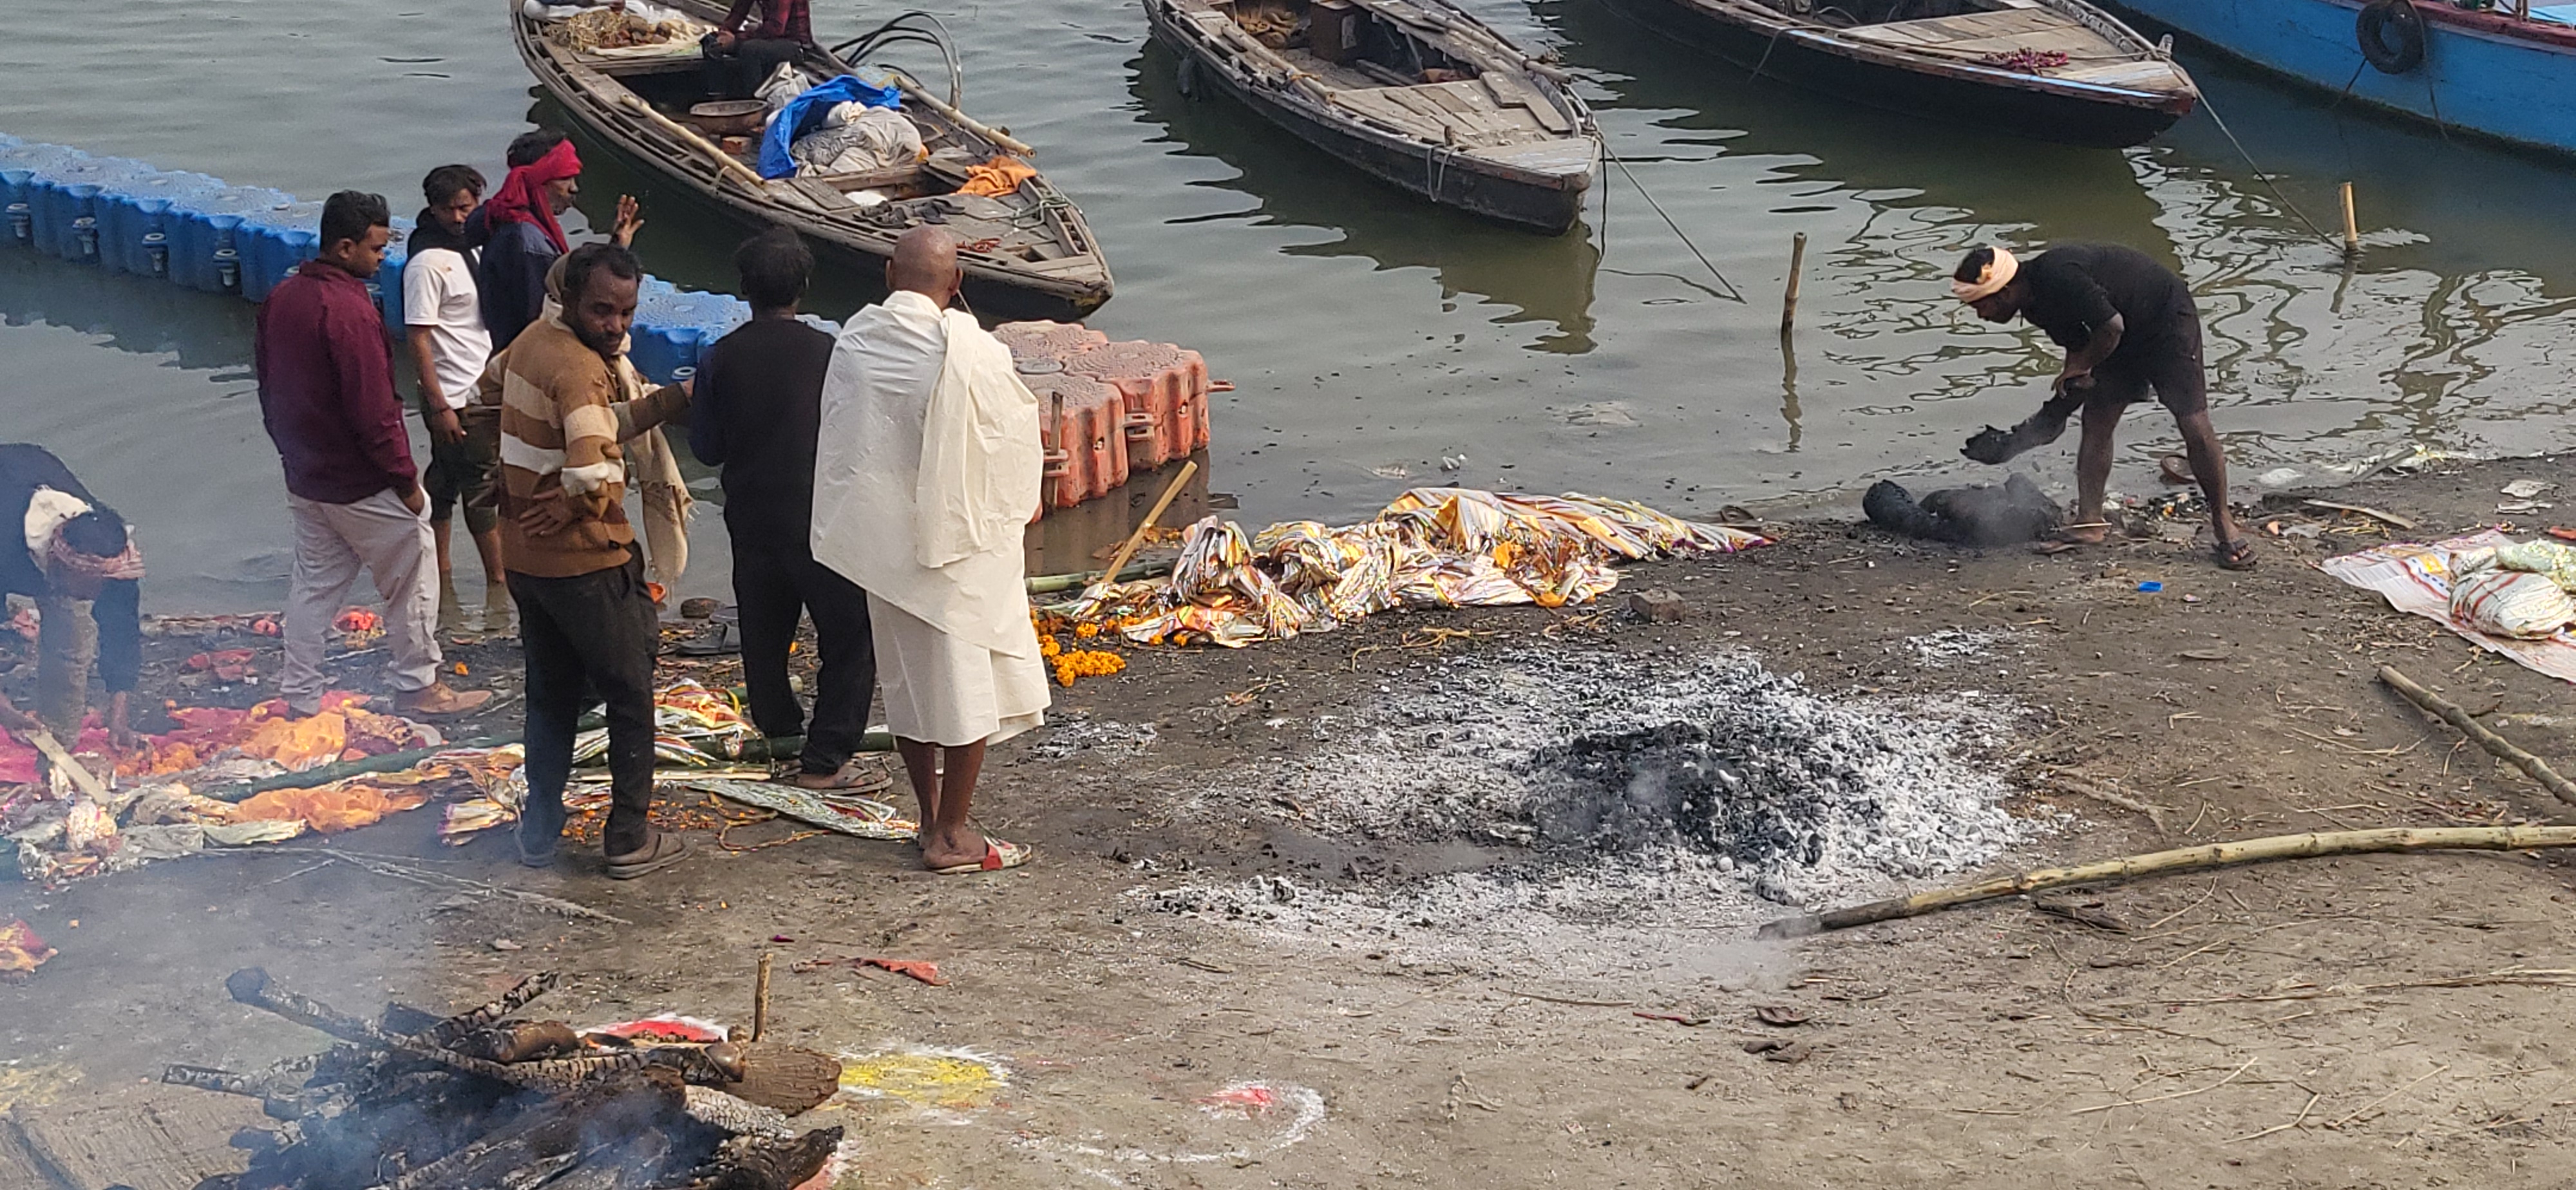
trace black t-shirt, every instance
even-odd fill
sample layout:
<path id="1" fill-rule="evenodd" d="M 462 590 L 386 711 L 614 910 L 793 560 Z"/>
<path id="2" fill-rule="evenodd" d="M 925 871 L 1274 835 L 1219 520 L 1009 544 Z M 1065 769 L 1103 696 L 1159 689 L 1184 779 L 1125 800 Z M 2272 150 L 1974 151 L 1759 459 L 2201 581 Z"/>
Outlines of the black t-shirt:
<path id="1" fill-rule="evenodd" d="M 2116 313 L 2125 324 L 2121 342 L 2105 364 L 2131 364 L 2163 352 L 2196 346 L 2199 339 L 2198 313 L 2183 278 L 2141 253 L 2123 246 L 2074 244 L 2054 247 L 2028 260 L 2019 271 L 2029 284 L 2031 296 L 2021 314 L 2027 322 L 2043 330 L 2056 344 L 2071 351 L 2079 349 Z"/>
<path id="2" fill-rule="evenodd" d="M 834 344 L 832 336 L 799 320 L 755 319 L 719 339 L 701 358 L 694 391 L 690 427 L 691 449 L 702 462 L 721 467 L 725 520 L 738 544 L 748 541 L 777 550 L 801 551 L 807 547 L 819 426 L 819 400 Z"/>

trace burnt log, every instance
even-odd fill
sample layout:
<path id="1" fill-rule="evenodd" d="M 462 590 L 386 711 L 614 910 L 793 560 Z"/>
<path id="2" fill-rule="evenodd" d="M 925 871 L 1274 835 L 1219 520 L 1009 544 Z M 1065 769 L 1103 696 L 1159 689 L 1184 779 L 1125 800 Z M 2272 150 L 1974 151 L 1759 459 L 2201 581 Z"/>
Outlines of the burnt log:
<path id="1" fill-rule="evenodd" d="M 684 1090 L 677 1072 L 656 1069 L 623 1073 L 527 1109 L 509 1124 L 381 1186 L 379 1190 L 477 1190 L 514 1184 L 535 1186 L 580 1163 L 586 1154 L 607 1150 L 632 1135 L 668 1127 L 682 1111 Z"/>
<path id="2" fill-rule="evenodd" d="M 441 1021 L 420 1033 L 421 1038 L 437 1045 L 451 1045 L 465 1036 L 500 1022 L 557 986 L 561 977 L 555 972 L 541 972 L 524 980 L 502 996 L 484 1005 Z"/>
<path id="3" fill-rule="evenodd" d="M 744 1135 L 727 1141 L 719 1148 L 716 1161 L 691 1184 L 693 1190 L 792 1190 L 820 1172 L 843 1141 L 844 1128 L 837 1126 L 809 1131 L 788 1140 Z"/>
<path id="4" fill-rule="evenodd" d="M 512 1064 L 577 1052 L 582 1044 L 579 1035 L 562 1021 L 506 1021 L 468 1032 L 445 1044 L 456 1052 L 472 1057 L 508 1064 Z"/>

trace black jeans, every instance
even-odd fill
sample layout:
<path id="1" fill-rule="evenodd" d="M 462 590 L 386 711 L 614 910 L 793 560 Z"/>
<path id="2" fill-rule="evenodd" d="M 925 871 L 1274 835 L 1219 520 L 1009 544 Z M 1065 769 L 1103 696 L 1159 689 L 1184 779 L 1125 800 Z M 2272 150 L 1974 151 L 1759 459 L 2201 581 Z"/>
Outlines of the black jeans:
<path id="1" fill-rule="evenodd" d="M 659 642 L 658 618 L 646 588 L 641 562 L 632 552 L 624 565 L 569 578 L 542 578 L 511 572 L 506 580 L 519 609 L 526 666 L 525 770 L 529 793 L 522 809 L 524 841 L 558 838 L 566 816 L 562 796 L 569 774 L 577 724 L 592 689 L 605 701 L 613 798 L 603 843 L 610 856 L 638 851 L 649 842 L 654 760 L 654 660 Z"/>
<path id="2" fill-rule="evenodd" d="M 780 64 L 795 61 L 803 49 L 802 44 L 792 39 L 744 39 L 737 41 L 730 51 L 718 51 L 710 41 L 704 45 L 703 84 L 712 99 L 751 98 L 755 91 Z"/>
<path id="3" fill-rule="evenodd" d="M 806 774 L 823 775 L 837 771 L 859 748 L 876 685 L 876 666 L 865 591 L 813 558 L 805 547 L 786 543 L 765 544 L 738 536 L 734 540 L 733 578 L 750 715 L 767 737 L 806 736 L 800 765 Z M 810 613 L 818 637 L 819 662 L 811 727 L 789 682 L 787 659 L 801 613 Z"/>

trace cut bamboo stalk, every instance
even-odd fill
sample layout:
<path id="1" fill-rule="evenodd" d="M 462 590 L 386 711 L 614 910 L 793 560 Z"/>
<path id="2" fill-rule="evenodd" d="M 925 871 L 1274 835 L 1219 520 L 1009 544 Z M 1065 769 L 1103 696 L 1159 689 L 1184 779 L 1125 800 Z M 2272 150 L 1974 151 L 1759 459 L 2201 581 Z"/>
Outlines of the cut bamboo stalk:
<path id="1" fill-rule="evenodd" d="M 76 760 L 47 729 L 39 728 L 29 736 L 29 740 L 58 769 L 63 770 L 71 781 L 94 800 L 105 803 L 109 798 L 109 792 L 97 776 Z"/>
<path id="2" fill-rule="evenodd" d="M 2425 711 L 2448 723 L 2492 755 L 2515 766 L 2564 803 L 2576 804 L 2576 785 L 2554 771 L 2544 760 L 2514 744 L 2478 722 L 2460 706 L 2417 684 L 2392 666 L 2383 665 L 2377 672 L 2378 679 Z"/>
<path id="3" fill-rule="evenodd" d="M 2340 193 L 2344 232 L 2344 251 L 2347 256 L 2356 255 L 2360 249 L 2356 220 L 2353 183 L 2347 181 L 2341 184 Z"/>
<path id="4" fill-rule="evenodd" d="M 1141 545 L 1146 535 L 1175 499 L 1182 488 L 1198 469 L 1196 461 L 1191 459 L 1171 480 L 1147 514 L 1102 571 L 1104 575 L 1117 575 Z"/>
<path id="5" fill-rule="evenodd" d="M 761 1041 L 765 1035 L 768 1015 L 773 959 L 773 953 L 763 952 L 758 960 L 756 976 L 755 1001 L 749 1039 L 754 1042 Z"/>
<path id="6" fill-rule="evenodd" d="M 1957 906 L 2070 885 L 2110 882 L 2168 873 L 2203 870 L 2290 859 L 2340 855 L 2448 850 L 2517 850 L 2576 846 L 2576 827 L 2492 827 L 2388 828 L 2274 836 L 2163 851 L 2060 868 L 2047 868 L 1814 914 L 1775 920 L 1760 927 L 1759 936 L 1774 939 L 1800 937 L 1824 931 L 1917 916 Z"/>
<path id="7" fill-rule="evenodd" d="M 659 112 L 636 96 L 620 96 L 626 106 L 644 116 L 667 132 L 692 145 L 713 159 L 723 172 L 733 175 L 756 191 L 765 190 L 765 182 L 758 174 L 692 129 L 680 124 Z"/>
<path id="8" fill-rule="evenodd" d="M 1792 329 L 1800 294 L 1803 259 L 1808 237 L 1805 232 L 1796 232 L 1793 238 L 1792 256 L 1785 288 L 1781 328 L 1784 334 Z"/>

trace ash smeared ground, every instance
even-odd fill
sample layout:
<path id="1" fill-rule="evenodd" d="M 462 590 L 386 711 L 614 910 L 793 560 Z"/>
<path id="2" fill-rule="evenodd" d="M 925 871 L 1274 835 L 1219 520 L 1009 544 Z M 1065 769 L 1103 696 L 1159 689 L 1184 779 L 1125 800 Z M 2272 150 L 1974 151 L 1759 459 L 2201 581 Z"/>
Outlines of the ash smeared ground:
<path id="1" fill-rule="evenodd" d="M 1274 877 L 1238 884 L 1150 892 L 1156 906 L 1295 932 L 1343 931 L 1416 941 L 1434 949 L 1540 948 L 1558 928 L 1604 947 L 1615 940 L 1600 931 L 1737 925 L 1778 912 L 1761 901 L 1806 905 L 1881 892 L 1895 880 L 1933 876 L 1986 860 L 2029 830 L 2000 808 L 2009 788 L 1975 753 L 1999 743 L 2018 710 L 2002 697 L 1961 690 L 1932 702 L 1821 694 L 1741 653 L 1709 659 L 1646 659 L 1610 650 L 1557 650 L 1429 661 L 1417 681 L 1382 686 L 1375 703 L 1347 719 L 1315 723 L 1316 748 L 1198 798 L 1201 814 L 1274 813 L 1329 836 L 1514 845 L 1518 857 L 1488 868 L 1396 882 L 1315 885 Z"/>

